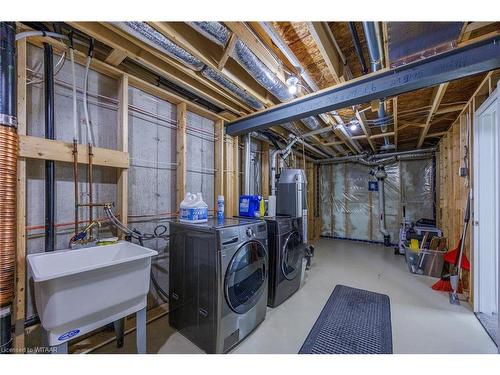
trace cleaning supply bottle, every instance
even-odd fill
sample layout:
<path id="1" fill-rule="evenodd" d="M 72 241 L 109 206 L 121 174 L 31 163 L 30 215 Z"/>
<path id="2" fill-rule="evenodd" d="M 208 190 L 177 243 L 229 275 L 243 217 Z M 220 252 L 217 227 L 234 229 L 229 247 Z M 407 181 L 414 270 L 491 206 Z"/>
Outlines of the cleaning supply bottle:
<path id="1" fill-rule="evenodd" d="M 260 201 L 259 212 L 261 218 L 265 216 L 265 204 L 264 199 L 261 195 L 260 197 Z"/>
<path id="2" fill-rule="evenodd" d="M 218 195 L 217 202 L 217 218 L 219 221 L 224 219 L 224 196 L 222 195 Z"/>
<path id="3" fill-rule="evenodd" d="M 183 222 L 194 223 L 202 223 L 207 222 L 208 218 L 208 206 L 203 200 L 201 191 L 197 194 L 188 192 L 185 196 L 184 200 L 181 202 L 179 212 L 179 221 Z"/>

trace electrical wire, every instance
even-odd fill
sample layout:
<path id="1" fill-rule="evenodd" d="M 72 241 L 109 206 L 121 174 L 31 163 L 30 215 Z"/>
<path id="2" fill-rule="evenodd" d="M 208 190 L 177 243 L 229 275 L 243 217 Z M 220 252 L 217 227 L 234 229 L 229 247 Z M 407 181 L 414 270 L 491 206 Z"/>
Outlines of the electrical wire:
<path id="1" fill-rule="evenodd" d="M 65 65 L 66 57 L 66 52 L 63 52 L 60 59 L 58 61 L 55 66 L 55 70 L 53 74 L 55 78 L 60 72 L 64 66 Z M 45 82 L 43 78 L 35 81 L 31 81 L 27 82 L 27 85 L 32 85 L 39 84 Z M 41 72 L 34 72 L 34 74 L 41 76 Z"/>

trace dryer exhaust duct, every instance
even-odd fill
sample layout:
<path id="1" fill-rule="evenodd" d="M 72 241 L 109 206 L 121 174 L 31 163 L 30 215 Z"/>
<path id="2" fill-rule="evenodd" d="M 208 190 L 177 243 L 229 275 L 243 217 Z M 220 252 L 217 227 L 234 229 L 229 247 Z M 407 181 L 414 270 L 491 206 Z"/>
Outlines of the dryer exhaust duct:
<path id="1" fill-rule="evenodd" d="M 383 66 L 383 57 L 382 42 L 378 22 L 363 22 L 363 27 L 369 52 L 372 72 L 380 70 Z M 378 113 L 378 120 L 381 124 L 381 129 L 383 133 L 387 132 L 386 116 L 385 111 L 385 99 L 381 99 L 379 104 Z M 384 135 L 384 144 L 381 148 L 382 151 L 395 150 L 395 145 L 391 144 L 388 137 Z"/>

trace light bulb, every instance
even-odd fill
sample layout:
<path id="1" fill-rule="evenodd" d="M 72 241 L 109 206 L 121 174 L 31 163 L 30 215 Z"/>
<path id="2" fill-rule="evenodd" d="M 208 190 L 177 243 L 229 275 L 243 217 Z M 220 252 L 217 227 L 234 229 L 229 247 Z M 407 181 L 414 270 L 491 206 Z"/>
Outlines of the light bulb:
<path id="1" fill-rule="evenodd" d="M 350 130 L 352 131 L 356 131 L 358 129 L 358 125 L 354 123 L 350 125 Z"/>
<path id="2" fill-rule="evenodd" d="M 297 86 L 295 85 L 290 85 L 292 86 L 288 86 L 288 91 L 290 95 L 295 95 L 297 92 Z"/>

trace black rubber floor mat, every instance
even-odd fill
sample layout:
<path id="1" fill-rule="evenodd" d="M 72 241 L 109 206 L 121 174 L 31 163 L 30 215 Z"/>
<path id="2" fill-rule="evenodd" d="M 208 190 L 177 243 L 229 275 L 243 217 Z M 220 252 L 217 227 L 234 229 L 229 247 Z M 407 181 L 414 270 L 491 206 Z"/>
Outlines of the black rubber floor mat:
<path id="1" fill-rule="evenodd" d="M 332 293 L 305 341 L 298 354 L 392 354 L 392 337 L 390 303 L 390 298 L 386 295 L 341 285 L 337 285 Z"/>

